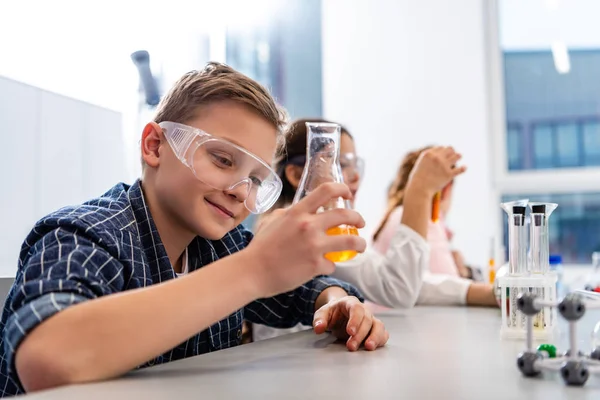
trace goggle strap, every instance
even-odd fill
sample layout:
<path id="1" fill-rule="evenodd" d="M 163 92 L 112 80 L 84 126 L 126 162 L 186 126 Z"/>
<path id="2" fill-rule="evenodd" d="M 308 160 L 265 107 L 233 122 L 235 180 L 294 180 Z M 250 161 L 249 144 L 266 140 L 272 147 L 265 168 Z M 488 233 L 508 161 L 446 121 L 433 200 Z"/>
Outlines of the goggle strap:
<path id="1" fill-rule="evenodd" d="M 176 154 L 179 158 L 183 158 L 187 150 L 196 137 L 197 136 L 190 133 L 193 133 L 189 131 L 180 127 L 165 124 L 167 131 L 166 136 Z"/>

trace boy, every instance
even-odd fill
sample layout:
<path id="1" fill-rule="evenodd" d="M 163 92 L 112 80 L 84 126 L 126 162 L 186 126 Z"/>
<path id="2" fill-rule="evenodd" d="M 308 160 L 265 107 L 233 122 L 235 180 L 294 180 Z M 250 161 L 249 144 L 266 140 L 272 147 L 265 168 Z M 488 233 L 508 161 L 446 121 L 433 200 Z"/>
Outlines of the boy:
<path id="1" fill-rule="evenodd" d="M 16 280 L 8 296 L 1 322 L 3 354 L 0 377 L 3 396 L 69 384 L 113 378 L 137 367 L 158 364 L 240 344 L 242 319 L 279 327 L 312 322 L 317 334 L 329 330 L 347 341 L 348 350 L 356 350 L 363 343 L 369 351 L 385 344 L 389 336 L 382 324 L 365 309 L 351 286 L 327 277 L 311 278 L 332 273 L 334 265 L 322 256 L 328 252 L 348 249 L 363 252 L 366 242 L 354 236 L 326 237 L 325 229 L 342 224 L 365 226 L 359 214 L 349 210 L 315 213 L 320 206 L 335 197 L 351 197 L 346 185 L 324 185 L 257 233 L 255 238 L 239 225 L 251 212 L 262 213 L 278 198 L 282 185 L 270 166 L 285 118 L 265 88 L 225 65 L 211 63 L 202 71 L 188 73 L 176 83 L 160 104 L 154 121 L 145 126 L 140 147 L 144 166 L 141 180 L 129 186 L 120 183 L 100 198 L 57 211 L 38 222 L 23 244 Z"/>

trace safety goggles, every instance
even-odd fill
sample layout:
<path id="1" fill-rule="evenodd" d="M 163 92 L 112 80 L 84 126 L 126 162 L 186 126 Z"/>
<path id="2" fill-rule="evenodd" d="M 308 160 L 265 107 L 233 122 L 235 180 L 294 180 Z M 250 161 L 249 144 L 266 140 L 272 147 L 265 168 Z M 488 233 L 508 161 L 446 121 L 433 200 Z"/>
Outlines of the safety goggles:
<path id="1" fill-rule="evenodd" d="M 362 179 L 364 171 L 364 159 L 352 153 L 342 153 L 339 158 L 339 162 L 344 180 L 347 183 Z M 306 162 L 306 155 L 299 155 L 290 158 L 287 163 L 288 164 L 304 167 Z"/>
<path id="2" fill-rule="evenodd" d="M 215 189 L 225 191 L 235 191 L 236 197 L 243 198 L 245 207 L 253 214 L 261 214 L 271 208 L 278 198 L 282 189 L 281 181 L 272 168 L 258 157 L 243 148 L 223 139 L 215 137 L 199 129 L 185 125 L 173 122 L 164 121 L 159 124 L 168 142 L 178 159 L 191 170 L 198 180 Z"/>
<path id="3" fill-rule="evenodd" d="M 364 175 L 364 160 L 353 153 L 344 153 L 340 155 L 340 165 L 342 172 L 344 176 L 345 182 L 351 182 L 355 180 L 361 180 Z"/>

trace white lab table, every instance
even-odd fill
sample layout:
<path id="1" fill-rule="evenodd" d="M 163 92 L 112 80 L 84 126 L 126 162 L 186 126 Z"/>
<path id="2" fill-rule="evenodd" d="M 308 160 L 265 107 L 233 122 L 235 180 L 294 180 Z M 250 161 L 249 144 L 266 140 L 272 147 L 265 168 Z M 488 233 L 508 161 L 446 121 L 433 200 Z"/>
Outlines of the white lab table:
<path id="1" fill-rule="evenodd" d="M 419 307 L 411 310 L 393 311 L 380 314 L 391 334 L 388 346 L 373 352 L 361 351 L 352 353 L 328 335 L 316 336 L 311 330 L 212 353 L 135 372 L 121 379 L 100 383 L 68 387 L 27 396 L 33 399 L 62 399 L 67 398 L 91 400 L 148 399 L 352 399 L 474 399 L 481 400 L 502 399 L 600 399 L 600 377 L 591 377 L 585 387 L 566 387 L 558 374 L 535 378 L 523 378 L 516 366 L 516 357 L 525 345 L 520 341 L 501 341 L 499 336 L 500 310 L 451 307 Z M 600 316 L 600 312 L 589 311 L 579 326 L 580 347 L 588 351 L 591 331 Z M 567 337 L 562 334 L 558 343 L 564 351 Z"/>

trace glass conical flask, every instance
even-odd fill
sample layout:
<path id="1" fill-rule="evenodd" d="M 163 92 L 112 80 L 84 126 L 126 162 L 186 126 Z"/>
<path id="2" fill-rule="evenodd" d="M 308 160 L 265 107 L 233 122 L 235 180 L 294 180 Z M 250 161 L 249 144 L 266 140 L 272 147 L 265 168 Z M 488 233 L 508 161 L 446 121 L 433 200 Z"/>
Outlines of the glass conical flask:
<path id="1" fill-rule="evenodd" d="M 554 203 L 541 203 L 533 202 L 529 204 L 531 211 L 530 233 L 531 267 L 531 273 L 544 274 L 549 272 L 549 248 L 548 225 L 548 220 L 553 211 L 559 206 Z"/>
<path id="2" fill-rule="evenodd" d="M 293 202 L 296 203 L 322 184 L 329 182 L 343 182 L 343 177 L 339 161 L 341 129 L 340 125 L 331 123 L 325 123 L 307 122 L 307 149 L 306 162 L 300 182 Z M 341 262 L 349 260 L 356 256 L 356 252 L 351 250 L 325 254 L 326 258 L 334 262 Z M 326 233 L 330 235 L 359 235 L 356 227 L 344 225 L 328 229 Z M 350 201 L 337 197 L 318 211 L 324 211 L 339 208 L 351 208 Z"/>
<path id="3" fill-rule="evenodd" d="M 525 221 L 526 206 L 529 200 L 525 199 L 501 204 L 502 209 L 507 213 L 508 219 L 509 269 L 509 275 L 520 275 L 527 273 L 527 231 Z"/>

